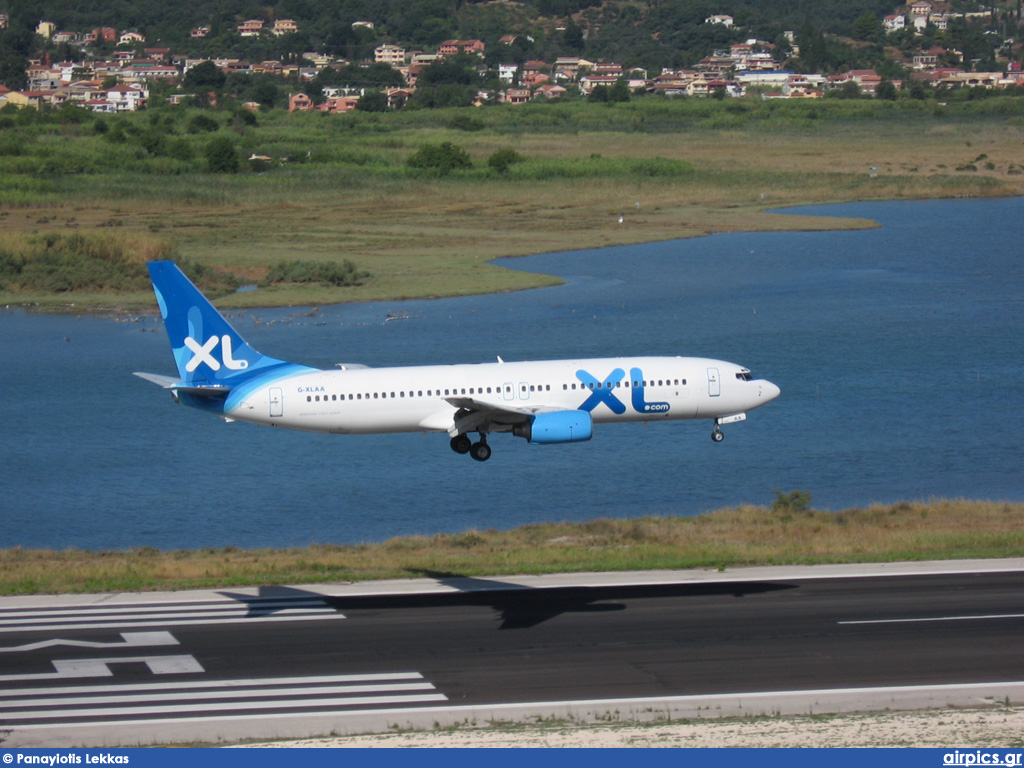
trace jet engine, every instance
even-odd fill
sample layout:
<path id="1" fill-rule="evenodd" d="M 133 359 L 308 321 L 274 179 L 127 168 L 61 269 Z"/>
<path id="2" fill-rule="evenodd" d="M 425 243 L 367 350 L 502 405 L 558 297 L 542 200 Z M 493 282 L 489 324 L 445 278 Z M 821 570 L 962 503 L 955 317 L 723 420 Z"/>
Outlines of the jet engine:
<path id="1" fill-rule="evenodd" d="M 513 435 L 525 438 L 531 444 L 551 444 L 586 441 L 592 438 L 592 420 L 589 411 L 573 410 L 538 414 L 530 418 L 530 420 L 513 428 Z"/>

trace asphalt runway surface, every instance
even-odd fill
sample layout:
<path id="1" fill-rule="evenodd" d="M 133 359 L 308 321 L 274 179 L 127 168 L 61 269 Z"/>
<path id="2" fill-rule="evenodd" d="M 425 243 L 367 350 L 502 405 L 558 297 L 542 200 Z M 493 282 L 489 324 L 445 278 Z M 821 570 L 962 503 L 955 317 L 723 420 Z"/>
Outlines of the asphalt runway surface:
<path id="1" fill-rule="evenodd" d="M 727 574 L 645 574 L 494 580 L 431 573 L 410 585 L 283 587 L 181 593 L 0 600 L 0 737 L 6 746 L 104 745 L 209 741 L 375 731 L 437 723 L 548 716 L 602 717 L 602 713 L 702 711 L 712 714 L 746 713 L 898 708 L 908 693 L 926 692 L 918 706 L 980 702 L 1024 697 L 1024 571 L 1016 561 L 995 572 L 959 568 L 953 573 L 858 576 L 848 568 L 839 579 L 811 568 L 738 570 Z"/>

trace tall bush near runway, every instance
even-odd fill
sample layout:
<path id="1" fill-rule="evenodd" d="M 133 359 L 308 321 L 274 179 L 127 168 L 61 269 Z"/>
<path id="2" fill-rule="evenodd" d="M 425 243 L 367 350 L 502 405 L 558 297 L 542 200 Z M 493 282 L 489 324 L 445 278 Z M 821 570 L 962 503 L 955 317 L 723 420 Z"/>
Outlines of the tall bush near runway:
<path id="1" fill-rule="evenodd" d="M 450 142 L 444 142 L 438 145 L 426 145 L 406 160 L 407 167 L 436 172 L 439 175 L 448 175 L 452 170 L 470 169 L 473 165 L 469 155 L 464 150 Z"/>
<path id="2" fill-rule="evenodd" d="M 206 146 L 204 152 L 208 165 L 209 171 L 215 173 L 237 173 L 239 169 L 239 160 L 233 144 L 228 137 L 218 137 L 211 140 Z"/>

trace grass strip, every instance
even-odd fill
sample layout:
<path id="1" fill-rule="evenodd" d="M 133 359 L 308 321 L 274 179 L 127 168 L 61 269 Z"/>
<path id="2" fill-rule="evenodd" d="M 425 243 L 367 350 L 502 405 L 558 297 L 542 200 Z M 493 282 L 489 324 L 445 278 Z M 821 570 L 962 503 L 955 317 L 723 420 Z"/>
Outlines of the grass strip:
<path id="1" fill-rule="evenodd" d="M 316 544 L 305 548 L 245 550 L 236 548 L 164 551 L 146 547 L 128 551 L 38 550 L 9 549 L 0 551 L 0 594 L 86 593 L 335 582 L 427 576 L 480 576 L 572 572 L 727 567 L 772 564 L 807 564 L 1013 557 L 1024 555 L 1024 504 L 965 500 L 936 500 L 826 512 L 804 509 L 799 503 L 729 508 L 693 517 L 672 516 L 529 525 L 506 531 L 490 530 L 391 539 L 380 543 L 351 545 Z"/>

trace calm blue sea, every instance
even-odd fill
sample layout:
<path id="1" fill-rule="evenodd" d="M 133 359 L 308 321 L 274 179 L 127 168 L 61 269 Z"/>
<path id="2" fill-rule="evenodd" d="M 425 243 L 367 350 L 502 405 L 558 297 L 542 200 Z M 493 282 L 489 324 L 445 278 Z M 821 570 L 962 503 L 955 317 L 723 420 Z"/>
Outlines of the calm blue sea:
<path id="1" fill-rule="evenodd" d="M 726 505 L 771 502 L 774 489 L 811 491 L 816 508 L 833 509 L 944 496 L 1024 501 L 1024 199 L 855 204 L 799 211 L 875 219 L 882 228 L 855 232 L 745 234 L 538 256 L 500 262 L 510 268 L 557 274 L 569 282 L 563 287 L 495 296 L 327 307 L 311 318 L 301 310 L 268 310 L 234 317 L 251 344 L 273 356 L 325 367 L 340 362 L 391 365 L 621 355 L 702 355 L 738 362 L 782 386 L 782 397 L 726 431 L 725 443 L 713 444 L 708 422 L 598 427 L 591 443 L 536 447 L 506 435 L 493 436 L 493 459 L 482 465 L 450 451 L 446 435 L 334 436 L 301 434 L 221 421 L 173 404 L 168 394 L 130 374 L 137 370 L 171 374 L 174 368 L 162 325 L 153 317 L 127 321 L 0 311 L 0 391 L 3 401 L 0 456 L 0 547 L 117 549 L 148 545 L 161 548 L 250 547 L 379 541 L 390 537 L 606 516 L 694 515 Z"/>

